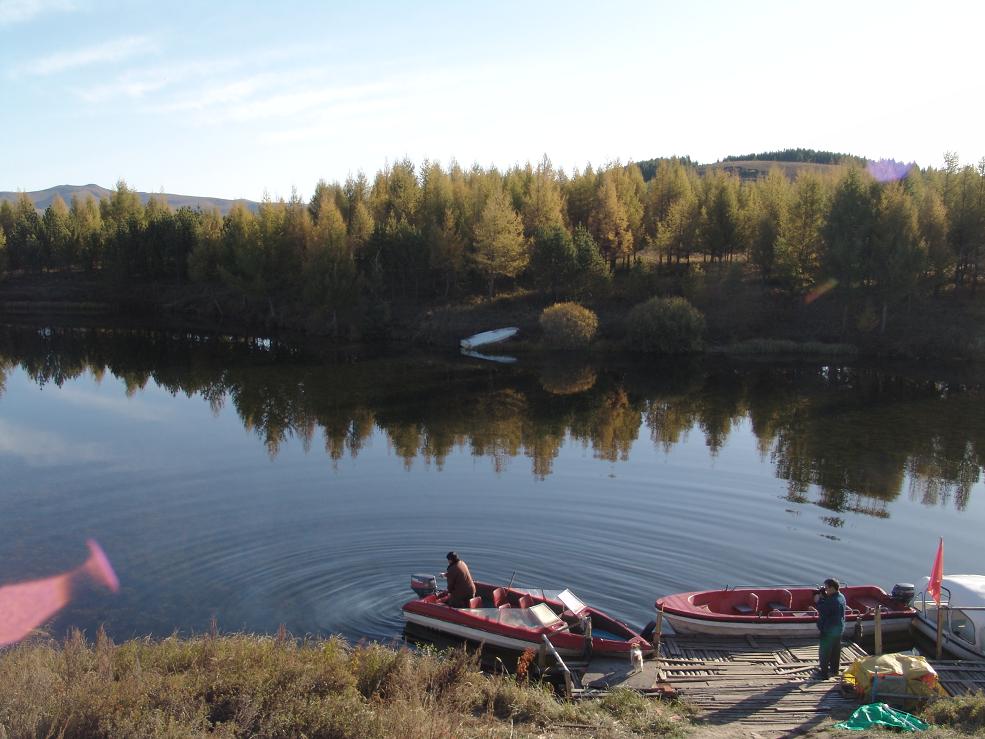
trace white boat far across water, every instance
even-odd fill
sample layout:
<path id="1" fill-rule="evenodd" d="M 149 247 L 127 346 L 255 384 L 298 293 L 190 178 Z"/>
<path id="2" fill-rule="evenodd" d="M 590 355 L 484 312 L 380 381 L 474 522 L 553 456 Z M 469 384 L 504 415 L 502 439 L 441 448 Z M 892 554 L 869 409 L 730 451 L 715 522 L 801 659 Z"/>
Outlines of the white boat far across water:
<path id="1" fill-rule="evenodd" d="M 513 337 L 519 332 L 519 328 L 515 327 L 507 327 L 478 333 L 465 339 L 461 340 L 460 345 L 463 350 L 472 350 L 478 347 L 503 341 Z"/>

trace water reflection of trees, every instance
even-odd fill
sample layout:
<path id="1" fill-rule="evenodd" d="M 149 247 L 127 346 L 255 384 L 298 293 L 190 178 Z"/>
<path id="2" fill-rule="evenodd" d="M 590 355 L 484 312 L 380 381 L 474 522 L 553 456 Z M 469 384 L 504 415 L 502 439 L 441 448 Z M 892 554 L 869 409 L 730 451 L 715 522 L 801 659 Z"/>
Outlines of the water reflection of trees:
<path id="1" fill-rule="evenodd" d="M 642 432 L 666 452 L 693 433 L 701 433 L 711 455 L 723 449 L 736 425 L 748 422 L 760 452 L 787 484 L 788 501 L 812 502 L 831 510 L 888 516 L 888 504 L 903 492 L 926 505 L 949 504 L 963 510 L 980 475 L 985 447 L 985 405 L 980 387 L 971 383 L 941 383 L 872 369 L 720 364 L 600 368 L 584 366 L 498 367 L 432 358 L 318 362 L 289 348 L 256 340 L 208 339 L 140 331 L 58 330 L 42 332 L 7 329 L 0 332 L 0 393 L 11 368 L 19 365 L 36 383 L 59 385 L 86 372 L 121 378 L 129 395 L 153 382 L 172 393 L 202 396 L 217 413 L 228 401 L 273 456 L 287 439 L 297 438 L 309 449 L 320 434 L 326 453 L 334 460 L 357 455 L 378 428 L 408 468 L 417 460 L 440 467 L 455 449 L 489 458 L 497 471 L 521 455 L 530 459 L 534 475 L 546 478 L 565 442 L 580 443 L 602 461 L 626 461 Z"/>

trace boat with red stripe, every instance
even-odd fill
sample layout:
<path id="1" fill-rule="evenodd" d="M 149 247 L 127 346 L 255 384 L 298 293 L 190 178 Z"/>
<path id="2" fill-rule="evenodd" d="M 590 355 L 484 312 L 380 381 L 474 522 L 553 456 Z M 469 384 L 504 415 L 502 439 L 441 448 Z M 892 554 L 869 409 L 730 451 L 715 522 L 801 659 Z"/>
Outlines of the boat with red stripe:
<path id="1" fill-rule="evenodd" d="M 500 586 L 476 581 L 476 595 L 465 609 L 447 605 L 448 592 L 437 590 L 434 577 L 429 575 L 414 575 L 411 585 L 419 597 L 403 605 L 404 616 L 408 623 L 454 637 L 518 652 L 539 648 L 545 635 L 562 656 L 575 657 L 586 655 L 590 643 L 591 654 L 627 657 L 635 645 L 644 654 L 652 652 L 652 646 L 646 638 L 629 626 L 601 611 L 587 605 L 569 590 L 547 590 Z"/>
<path id="2" fill-rule="evenodd" d="M 679 593 L 665 596 L 656 600 L 656 608 L 664 611 L 664 617 L 678 634 L 780 637 L 813 637 L 817 635 L 817 611 L 814 605 L 814 596 L 819 589 L 805 586 L 775 587 L 741 587 Z M 896 585 L 891 595 L 876 585 L 842 586 L 840 590 L 847 602 L 845 634 L 851 635 L 859 621 L 872 624 L 877 608 L 880 612 L 881 628 L 886 633 L 906 631 L 917 612 L 911 606 L 913 598 L 913 585 Z"/>

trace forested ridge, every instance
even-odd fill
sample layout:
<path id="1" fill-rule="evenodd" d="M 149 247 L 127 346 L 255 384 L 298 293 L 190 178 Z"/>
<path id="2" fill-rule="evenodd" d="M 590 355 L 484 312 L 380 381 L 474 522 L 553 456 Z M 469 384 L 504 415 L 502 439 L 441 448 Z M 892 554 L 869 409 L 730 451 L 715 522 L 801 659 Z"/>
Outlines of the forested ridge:
<path id="1" fill-rule="evenodd" d="M 868 161 L 863 157 L 841 153 L 801 148 L 794 148 L 782 150 L 743 155 L 734 155 L 726 156 L 722 161 L 726 162 L 735 161 L 766 161 L 826 164 L 853 164 L 857 166 L 864 167 Z"/>
<path id="2" fill-rule="evenodd" d="M 389 325 L 394 306 L 428 306 L 474 301 L 504 289 L 593 304 L 641 299 L 660 292 L 687 295 L 692 280 L 744 282 L 776 302 L 837 304 L 838 325 L 824 330 L 843 336 L 861 325 L 879 335 L 916 300 L 975 294 L 985 258 L 985 159 L 972 167 L 948 153 L 941 168 L 909 168 L 887 178 L 886 167 L 838 166 L 823 174 L 804 170 L 791 179 L 778 169 L 751 183 L 720 170 L 700 171 L 687 157 L 647 162 L 648 178 L 636 163 L 562 172 L 547 160 L 505 170 L 400 160 L 368 178 L 360 174 L 335 183 L 318 182 L 311 199 L 264 200 L 256 213 L 236 204 L 224 217 L 214 210 L 172 209 L 160 197 L 143 204 L 123 180 L 107 198 L 56 199 L 40 213 L 25 195 L 0 205 L 0 276 L 56 272 L 97 275 L 109 294 L 116 286 L 150 282 L 195 286 L 206 294 L 234 295 L 245 313 L 270 318 L 304 315 L 307 328 L 340 336 Z"/>

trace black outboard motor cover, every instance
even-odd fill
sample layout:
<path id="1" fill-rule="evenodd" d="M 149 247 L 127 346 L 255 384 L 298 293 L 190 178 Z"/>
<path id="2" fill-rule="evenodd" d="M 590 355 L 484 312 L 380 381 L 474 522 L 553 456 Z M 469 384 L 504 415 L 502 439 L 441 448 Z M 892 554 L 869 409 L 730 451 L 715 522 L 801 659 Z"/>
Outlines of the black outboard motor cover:
<path id="1" fill-rule="evenodd" d="M 437 593 L 436 580 L 435 575 L 422 574 L 414 574 L 411 579 L 411 589 L 421 598 Z"/>
<path id="2" fill-rule="evenodd" d="M 899 583 L 894 585 L 891 594 L 891 598 L 896 601 L 907 607 L 912 605 L 915 595 L 915 588 L 913 584 L 907 583 Z"/>

